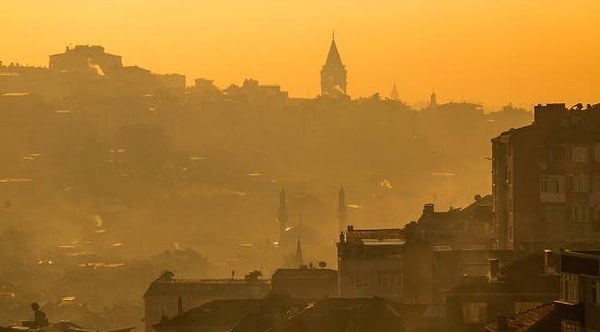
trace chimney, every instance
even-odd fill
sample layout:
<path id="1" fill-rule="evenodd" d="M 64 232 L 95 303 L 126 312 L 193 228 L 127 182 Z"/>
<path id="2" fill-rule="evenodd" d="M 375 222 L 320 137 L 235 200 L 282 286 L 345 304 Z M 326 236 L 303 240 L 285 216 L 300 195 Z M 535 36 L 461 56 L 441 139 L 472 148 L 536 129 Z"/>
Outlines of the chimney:
<path id="1" fill-rule="evenodd" d="M 493 258 L 489 259 L 489 280 L 490 282 L 494 282 L 498 281 L 500 265 L 499 264 L 499 260 L 496 258 Z"/>
<path id="2" fill-rule="evenodd" d="M 183 307 L 182 298 L 180 297 L 178 297 L 178 315 L 181 315 L 183 312 Z"/>
<path id="3" fill-rule="evenodd" d="M 544 249 L 544 274 L 554 274 L 556 273 L 556 269 L 555 256 L 552 250 L 548 249 Z"/>
<path id="4" fill-rule="evenodd" d="M 348 225 L 347 228 L 348 231 L 350 232 L 354 230 L 354 226 L 352 225 Z"/>
<path id="5" fill-rule="evenodd" d="M 500 332 L 506 332 L 510 331 L 508 324 L 507 316 L 502 315 L 498 315 L 497 318 L 497 331 Z"/>

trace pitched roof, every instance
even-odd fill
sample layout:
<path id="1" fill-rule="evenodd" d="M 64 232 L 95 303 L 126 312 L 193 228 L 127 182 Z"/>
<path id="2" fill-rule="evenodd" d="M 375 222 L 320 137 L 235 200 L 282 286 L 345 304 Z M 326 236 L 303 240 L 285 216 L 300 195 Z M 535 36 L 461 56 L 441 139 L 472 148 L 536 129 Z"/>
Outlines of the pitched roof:
<path id="1" fill-rule="evenodd" d="M 340 298 L 330 298 L 318 301 L 297 314 L 290 319 L 284 331 L 304 331 L 308 325 L 313 332 L 325 331 L 329 332 L 336 331 L 397 331 L 403 324 L 403 313 L 399 309 L 395 303 L 379 298 L 354 298 L 350 299 Z"/>
<path id="2" fill-rule="evenodd" d="M 305 300 L 292 299 L 292 297 L 280 295 L 271 295 L 260 299 L 230 299 L 214 300 L 184 312 L 183 313 L 168 320 L 154 325 L 154 329 L 158 331 L 187 330 L 204 330 L 208 328 L 220 327 L 230 329 L 237 331 L 258 331 L 250 328 L 252 327 L 263 326 L 264 328 L 258 330 L 262 331 L 271 326 L 275 318 L 283 316 L 286 317 L 287 313 L 292 308 L 296 308 L 290 312 L 299 311 L 307 305 Z"/>
<path id="3" fill-rule="evenodd" d="M 506 318 L 506 324 L 510 331 L 518 332 L 523 331 L 560 331 L 561 318 L 554 309 L 554 303 L 548 303 Z M 485 331 L 501 331 L 498 327 L 498 322 L 497 321 L 485 324 Z"/>
<path id="4" fill-rule="evenodd" d="M 250 281 L 235 279 L 220 279 L 190 280 L 174 279 L 169 281 L 156 280 L 150 284 L 144 296 L 191 296 L 206 295 L 228 297 L 235 298 L 256 297 L 252 295 L 256 293 L 259 297 L 267 294 L 270 289 L 270 285 L 268 281 L 264 280 Z"/>
<path id="5" fill-rule="evenodd" d="M 189 310 L 167 321 L 154 325 L 155 329 L 160 330 L 163 328 L 184 327 L 198 327 L 221 326 L 227 326 L 231 328 L 247 313 L 255 310 L 261 305 L 262 299 L 225 299 L 223 300 L 215 300 Z"/>

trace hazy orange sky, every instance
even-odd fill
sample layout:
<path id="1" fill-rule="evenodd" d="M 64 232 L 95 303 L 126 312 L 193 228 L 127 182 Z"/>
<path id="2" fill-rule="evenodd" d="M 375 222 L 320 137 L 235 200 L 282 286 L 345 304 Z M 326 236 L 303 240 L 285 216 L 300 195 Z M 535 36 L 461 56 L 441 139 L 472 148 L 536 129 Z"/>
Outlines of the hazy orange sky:
<path id="1" fill-rule="evenodd" d="M 55 0 L 9 0 L 2 2 L 0 10 L 0 61 L 47 66 L 47 55 L 62 52 L 66 45 L 102 44 L 109 53 L 123 55 L 124 65 L 138 65 L 159 73 L 177 72 L 188 75 L 188 85 L 197 77 L 213 78 L 218 86 L 225 87 L 232 83 L 240 84 L 244 78 L 255 78 L 266 84 L 279 84 L 293 96 L 316 96 L 319 92 L 319 70 L 325 60 L 333 28 L 336 32 L 336 42 L 348 71 L 348 92 L 354 98 L 378 92 L 387 95 L 395 81 L 402 99 L 414 104 L 425 101 L 434 86 L 440 101 L 475 101 L 492 108 L 509 103 L 526 106 L 540 102 L 599 103 L 600 51 L 600 1 L 596 0 L 415 0 L 327 1 L 305 0 Z"/>

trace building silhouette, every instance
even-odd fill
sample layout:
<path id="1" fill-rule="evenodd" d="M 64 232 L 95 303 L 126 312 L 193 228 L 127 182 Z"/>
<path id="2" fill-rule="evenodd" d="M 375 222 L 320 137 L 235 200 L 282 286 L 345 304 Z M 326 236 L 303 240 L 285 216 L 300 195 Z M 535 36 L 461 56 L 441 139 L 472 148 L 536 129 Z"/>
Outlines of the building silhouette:
<path id="1" fill-rule="evenodd" d="M 446 305 L 446 322 L 449 331 L 491 331 L 484 328 L 485 324 L 505 315 L 511 315 L 539 309 L 544 303 L 550 302 L 559 297 L 561 286 L 561 277 L 555 270 L 555 259 L 553 251 L 548 251 L 529 254 L 511 262 L 504 262 L 492 252 L 489 261 L 489 270 L 486 276 L 463 275 L 458 285 L 448 290 L 445 301 Z M 558 331 L 554 329 L 526 329 L 521 326 L 514 326 L 508 329 L 505 325 L 503 329 L 492 329 L 492 331 Z M 500 318 L 500 327 L 504 325 Z M 535 316 L 529 319 L 534 320 Z"/>
<path id="2" fill-rule="evenodd" d="M 334 98 L 343 97 L 347 95 L 347 72 L 344 64 L 342 63 L 340 55 L 335 42 L 335 36 L 332 36 L 332 40 L 326 61 L 321 70 L 321 96 L 326 96 Z"/>
<path id="3" fill-rule="evenodd" d="M 594 243 L 600 233 L 600 201 L 596 198 L 600 192 L 600 121 L 600 107 L 590 105 L 586 110 L 580 104 L 568 109 L 562 104 L 535 105 L 534 114 L 534 121 L 531 125 L 507 131 L 492 140 L 494 208 L 498 247 L 508 249 L 552 247 L 561 246 L 565 243 Z"/>
<path id="4" fill-rule="evenodd" d="M 271 280 L 272 290 L 272 294 L 286 295 L 290 295 L 298 299 L 319 299 L 331 296 L 337 296 L 338 292 L 337 282 L 338 278 L 337 271 L 332 269 L 324 268 L 311 268 L 305 265 L 294 268 L 281 268 L 276 270 L 272 276 Z"/>
<path id="5" fill-rule="evenodd" d="M 355 229 L 350 224 L 345 232 L 340 233 L 340 240 L 337 244 L 339 277 L 338 281 L 340 297 L 370 297 L 377 296 L 399 301 L 404 299 L 404 265 L 403 246 L 405 242 L 401 229 Z"/>
<path id="6" fill-rule="evenodd" d="M 99 76 L 104 76 L 107 71 L 111 71 L 123 67 L 121 56 L 110 54 L 105 52 L 104 47 L 97 45 L 77 45 L 73 48 L 67 47 L 64 53 L 56 54 L 50 56 L 49 65 L 50 70 L 58 72 L 91 72 Z"/>
<path id="7" fill-rule="evenodd" d="M 162 276 L 153 281 L 149 286 L 144 294 L 144 319 L 146 332 L 157 330 L 153 325 L 180 315 L 185 312 L 192 309 L 215 300 L 230 300 L 242 299 L 249 301 L 267 296 L 271 289 L 270 284 L 267 280 L 223 279 L 177 279 L 172 274 L 166 278 Z"/>

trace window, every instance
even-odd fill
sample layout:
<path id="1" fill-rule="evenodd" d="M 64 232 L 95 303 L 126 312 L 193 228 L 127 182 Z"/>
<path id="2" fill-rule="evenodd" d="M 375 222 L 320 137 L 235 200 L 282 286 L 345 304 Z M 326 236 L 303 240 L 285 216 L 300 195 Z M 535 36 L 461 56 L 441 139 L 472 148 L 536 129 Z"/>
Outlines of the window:
<path id="1" fill-rule="evenodd" d="M 564 165 L 565 159 L 565 148 L 563 147 L 553 147 L 551 151 L 551 161 L 554 166 L 559 166 Z"/>
<path id="2" fill-rule="evenodd" d="M 591 302 L 596 305 L 600 305 L 600 281 L 596 280 L 592 280 L 591 283 L 591 298 L 592 296 Z"/>
<path id="3" fill-rule="evenodd" d="M 593 230 L 598 231 L 600 231 L 600 208 L 596 207 L 597 208 L 591 208 L 591 214 L 593 225 Z"/>
<path id="4" fill-rule="evenodd" d="M 560 187 L 560 178 L 557 176 L 541 176 L 540 179 L 540 192 L 545 193 L 559 193 L 561 188 Z"/>
<path id="5" fill-rule="evenodd" d="M 383 288 L 398 289 L 402 287 L 402 283 L 401 274 L 397 272 L 376 272 L 376 286 L 379 288 Z"/>
<path id="6" fill-rule="evenodd" d="M 591 191 L 596 192 L 600 192 L 600 173 L 594 173 L 592 177 L 592 186 Z"/>
<path id="7" fill-rule="evenodd" d="M 589 151 L 588 147 L 582 146 L 577 146 L 572 148 L 572 161 L 575 162 L 588 162 L 588 159 Z"/>
<path id="8" fill-rule="evenodd" d="M 563 319 L 561 322 L 561 332 L 579 332 L 583 331 L 579 322 L 568 320 Z"/>
<path id="9" fill-rule="evenodd" d="M 489 274 L 489 262 L 487 261 L 480 262 L 472 261 L 464 261 L 461 267 L 461 270 L 463 275 L 475 276 L 485 276 Z"/>
<path id="10" fill-rule="evenodd" d="M 571 191 L 574 192 L 586 193 L 590 191 L 590 180 L 589 176 L 583 174 L 579 174 L 571 177 Z"/>
<path id="11" fill-rule="evenodd" d="M 546 223 L 559 223 L 565 220 L 565 210 L 563 205 L 559 204 L 546 204 L 544 207 L 544 214 Z"/>
<path id="12" fill-rule="evenodd" d="M 600 143 L 598 143 L 594 145 L 594 161 L 596 162 L 600 162 Z"/>
<path id="13" fill-rule="evenodd" d="M 576 304 L 579 303 L 579 293 L 578 276 L 574 274 L 562 273 L 561 276 L 561 299 L 567 302 Z"/>
<path id="14" fill-rule="evenodd" d="M 355 274 L 353 275 L 352 276 L 352 287 L 355 288 L 367 288 L 368 286 L 368 279 L 366 275 L 364 274 Z"/>
<path id="15" fill-rule="evenodd" d="M 468 303 L 463 303 L 463 323 L 483 323 L 487 322 L 487 303 L 483 302 L 472 302 Z"/>
<path id="16" fill-rule="evenodd" d="M 589 222 L 591 218 L 590 217 L 590 208 L 586 206 L 573 206 L 571 207 L 572 213 L 572 221 L 575 222 Z"/>

